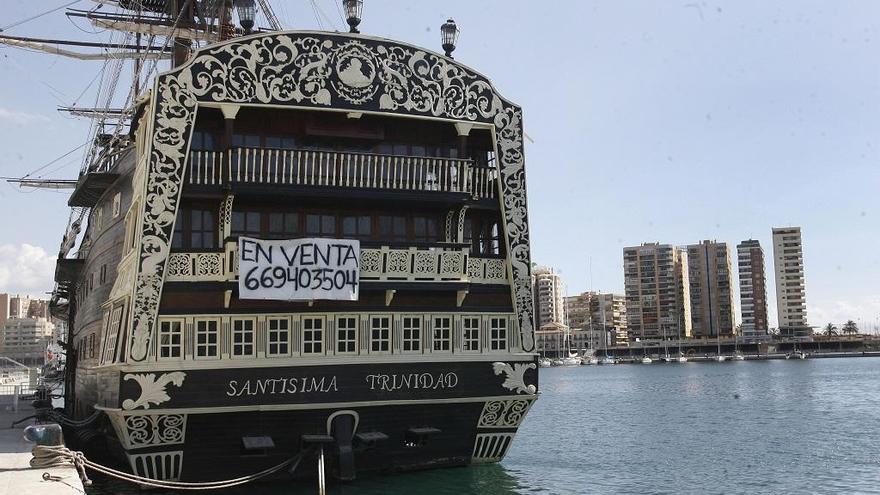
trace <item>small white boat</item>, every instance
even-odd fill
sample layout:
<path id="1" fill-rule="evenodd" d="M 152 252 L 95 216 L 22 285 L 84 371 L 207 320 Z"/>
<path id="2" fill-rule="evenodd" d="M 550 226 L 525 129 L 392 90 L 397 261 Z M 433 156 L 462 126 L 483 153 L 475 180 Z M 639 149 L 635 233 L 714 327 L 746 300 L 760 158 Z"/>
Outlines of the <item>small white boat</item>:
<path id="1" fill-rule="evenodd" d="M 650 357 L 646 356 L 641 359 L 641 363 L 644 364 L 651 364 L 653 361 Z"/>
<path id="2" fill-rule="evenodd" d="M 740 353 L 738 353 L 733 356 L 733 360 L 736 361 L 744 361 L 745 359 L 744 355 Z"/>
<path id="3" fill-rule="evenodd" d="M 563 360 L 559 358 L 556 358 L 551 360 L 551 366 L 563 366 Z"/>
<path id="4" fill-rule="evenodd" d="M 679 357 L 674 359 L 674 362 L 681 363 L 687 363 L 688 361 L 688 359 L 684 356 L 679 356 Z"/>
<path id="5" fill-rule="evenodd" d="M 600 362 L 598 358 L 594 357 L 590 357 L 589 359 L 585 359 L 584 362 L 584 364 L 591 365 L 598 365 Z"/>
<path id="6" fill-rule="evenodd" d="M 570 356 L 563 359 L 562 360 L 562 365 L 565 366 L 580 366 L 581 364 L 581 359 L 578 357 L 574 356 Z"/>
<path id="7" fill-rule="evenodd" d="M 714 357 L 714 360 L 718 362 L 723 362 L 726 360 L 726 356 L 720 355 L 718 355 Z"/>
<path id="8" fill-rule="evenodd" d="M 543 368 L 547 368 L 552 366 L 551 360 L 547 358 L 539 358 L 538 363 L 539 367 Z"/>
<path id="9" fill-rule="evenodd" d="M 599 362 L 599 364 L 606 365 L 612 365 L 616 364 L 616 360 L 612 357 L 608 357 L 602 358 Z"/>
<path id="10" fill-rule="evenodd" d="M 796 351 L 786 355 L 785 359 L 800 359 L 802 360 L 807 358 L 806 353 L 802 351 Z"/>

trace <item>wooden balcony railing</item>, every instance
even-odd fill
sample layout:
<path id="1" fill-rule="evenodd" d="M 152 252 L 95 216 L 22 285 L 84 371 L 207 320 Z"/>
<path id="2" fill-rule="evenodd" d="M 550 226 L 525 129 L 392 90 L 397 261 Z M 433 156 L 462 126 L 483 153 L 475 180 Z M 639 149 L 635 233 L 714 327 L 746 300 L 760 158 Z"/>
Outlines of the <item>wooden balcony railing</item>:
<path id="1" fill-rule="evenodd" d="M 380 248 L 363 248 L 360 253 L 361 265 L 361 281 L 400 281 L 433 282 L 443 281 L 491 284 L 504 284 L 508 282 L 506 265 L 504 258 L 487 258 L 471 256 L 466 249 L 443 250 L 439 249 L 420 249 L 416 248 L 398 249 L 384 246 Z M 236 243 L 228 243 L 224 252 L 175 252 L 170 255 L 166 280 L 171 282 L 234 281 L 238 280 L 237 247 Z"/>
<path id="2" fill-rule="evenodd" d="M 250 148 L 235 148 L 225 151 L 192 151 L 189 158 L 188 183 L 198 185 L 219 185 L 233 183 L 271 184 L 379 189 L 413 191 L 429 191 L 466 193 L 476 198 L 495 198 L 496 168 L 476 167 L 472 160 L 429 157 L 397 156 L 347 152 Z"/>

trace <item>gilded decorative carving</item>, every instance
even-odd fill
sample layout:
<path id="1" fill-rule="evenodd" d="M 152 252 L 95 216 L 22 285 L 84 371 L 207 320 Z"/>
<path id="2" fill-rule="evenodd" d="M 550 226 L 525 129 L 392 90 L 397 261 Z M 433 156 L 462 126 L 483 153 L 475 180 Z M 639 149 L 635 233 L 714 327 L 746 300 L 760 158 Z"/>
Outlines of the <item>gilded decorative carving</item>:
<path id="1" fill-rule="evenodd" d="M 505 374 L 505 379 L 501 386 L 516 393 L 535 394 L 537 390 L 536 386 L 531 384 L 527 385 L 525 382 L 525 374 L 528 369 L 536 369 L 535 363 L 519 363 L 509 364 L 501 362 L 493 362 L 492 366 L 495 375 Z"/>
<path id="2" fill-rule="evenodd" d="M 185 438 L 186 422 L 187 414 L 160 414 L 158 415 L 131 415 L 125 417 L 126 434 L 128 438 L 129 448 L 170 445 L 183 443 Z"/>
<path id="3" fill-rule="evenodd" d="M 141 389 L 140 395 L 137 400 L 128 399 L 124 400 L 122 404 L 123 409 L 130 410 L 142 407 L 149 410 L 151 404 L 158 405 L 171 400 L 166 388 L 170 383 L 180 388 L 183 384 L 186 374 L 178 371 L 179 372 L 163 373 L 157 378 L 155 373 L 137 374 L 125 374 L 123 380 L 133 380 L 138 383 Z"/>
<path id="4" fill-rule="evenodd" d="M 528 411 L 533 401 L 526 399 L 512 399 L 506 400 L 490 401 L 486 402 L 483 409 L 477 426 L 481 428 L 514 428 L 518 427 Z"/>
<path id="5" fill-rule="evenodd" d="M 524 351 L 534 350 L 534 320 L 530 279 L 530 261 L 522 135 L 521 109 L 500 96 L 485 77 L 443 56 L 403 44 L 356 35 L 297 32 L 273 32 L 212 45 L 198 51 L 188 63 L 155 78 L 153 126 L 148 152 L 147 183 L 142 220 L 142 235 L 132 319 L 131 362 L 143 361 L 148 357 L 170 250 L 170 242 L 178 206 L 192 124 L 199 102 L 286 105 L 409 114 L 489 124 L 495 126 L 497 161 L 506 242 L 511 261 L 513 296 Z"/>
<path id="6" fill-rule="evenodd" d="M 414 257 L 413 268 L 413 275 L 417 277 L 422 276 L 433 276 L 436 272 L 437 268 L 436 263 L 436 253 L 432 251 L 416 251 L 413 256 Z"/>
<path id="7" fill-rule="evenodd" d="M 380 249 L 362 249 L 360 254 L 361 262 L 361 273 L 378 274 L 382 272 L 381 260 L 382 258 Z"/>

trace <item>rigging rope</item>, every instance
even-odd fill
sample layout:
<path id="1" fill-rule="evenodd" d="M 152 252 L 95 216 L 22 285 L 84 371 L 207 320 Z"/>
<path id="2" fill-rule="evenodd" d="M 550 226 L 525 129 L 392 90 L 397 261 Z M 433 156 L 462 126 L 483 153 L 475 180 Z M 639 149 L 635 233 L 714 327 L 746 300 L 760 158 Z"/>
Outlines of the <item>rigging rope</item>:
<path id="1" fill-rule="evenodd" d="M 302 451 L 292 458 L 277 465 L 254 474 L 233 479 L 210 482 L 186 482 L 158 480 L 139 476 L 117 470 L 88 460 L 82 452 L 71 450 L 63 446 L 44 446 L 38 445 L 33 448 L 32 453 L 31 467 L 40 468 L 59 466 L 74 466 L 78 471 L 84 485 L 88 486 L 92 483 L 87 476 L 85 468 L 119 479 L 146 486 L 157 488 L 185 490 L 208 490 L 228 488 L 256 481 L 271 475 L 291 465 L 291 471 L 296 469 L 303 458 L 308 451 Z"/>
<path id="2" fill-rule="evenodd" d="M 42 166 L 28 173 L 20 178 L 24 179 L 29 177 L 41 171 L 76 151 L 84 147 L 88 143 L 86 142 L 74 148 L 60 156 L 56 158 Z"/>
<path id="3" fill-rule="evenodd" d="M 59 6 L 52 9 L 19 21 L 14 22 L 1 28 L 0 29 L 0 33 L 14 27 L 18 26 L 46 15 L 52 13 L 61 9 L 75 4 L 81 0 L 74 0 Z"/>

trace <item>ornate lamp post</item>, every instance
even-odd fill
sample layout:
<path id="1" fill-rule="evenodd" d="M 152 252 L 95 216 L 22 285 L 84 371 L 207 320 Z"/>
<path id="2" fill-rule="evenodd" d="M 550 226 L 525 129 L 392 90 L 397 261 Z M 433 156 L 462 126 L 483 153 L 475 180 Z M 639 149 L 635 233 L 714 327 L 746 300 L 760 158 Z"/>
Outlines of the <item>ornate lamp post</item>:
<path id="1" fill-rule="evenodd" d="M 357 33 L 361 32 L 357 28 L 361 21 L 363 4 L 363 0 L 343 0 L 343 4 L 346 16 L 346 20 L 350 27 L 350 33 Z"/>
<path id="2" fill-rule="evenodd" d="M 458 37 L 460 32 L 454 20 L 450 18 L 441 26 L 441 35 L 442 47 L 447 57 L 452 58 L 452 52 L 455 50 Z"/>
<path id="3" fill-rule="evenodd" d="M 256 11 L 255 0 L 235 0 L 234 4 L 238 13 L 240 23 L 246 34 L 250 34 L 254 26 L 255 13 Z"/>

